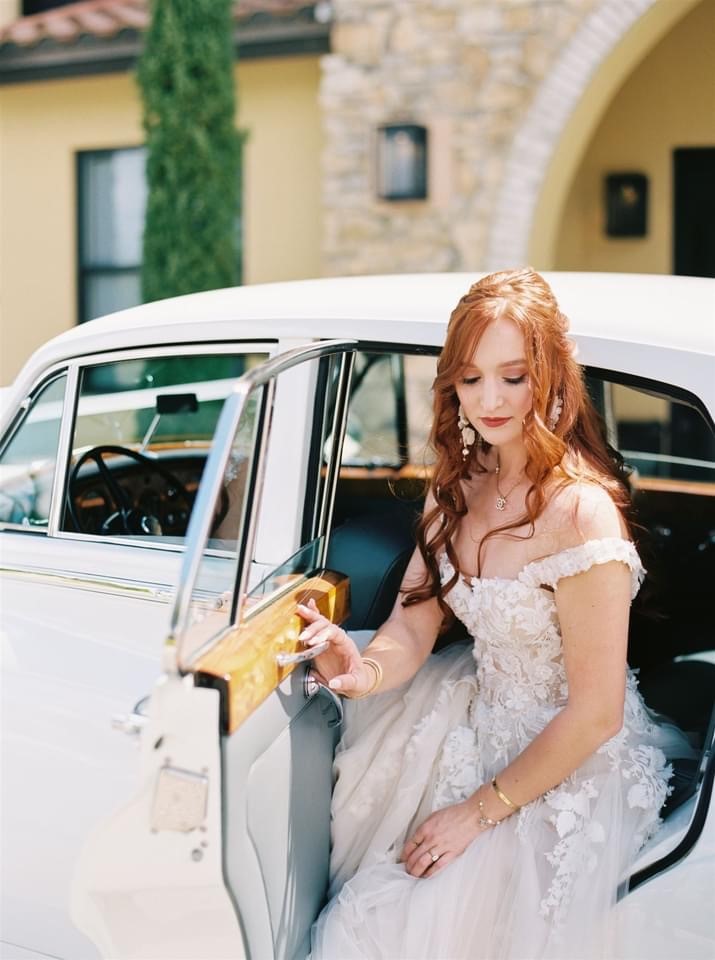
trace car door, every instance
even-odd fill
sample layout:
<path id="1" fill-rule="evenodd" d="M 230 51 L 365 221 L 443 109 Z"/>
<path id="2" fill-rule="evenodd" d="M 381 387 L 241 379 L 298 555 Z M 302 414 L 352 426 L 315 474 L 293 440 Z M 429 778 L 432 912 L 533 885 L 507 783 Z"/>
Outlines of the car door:
<path id="1" fill-rule="evenodd" d="M 137 750 L 132 737 L 122 737 L 111 729 L 115 714 L 129 731 L 143 720 L 129 714 L 150 691 L 159 669 L 159 645 L 181 560 L 184 537 L 104 529 L 91 518 L 105 496 L 77 460 L 96 445 L 125 445 L 131 454 L 146 439 L 147 474 L 133 476 L 134 490 L 151 491 L 151 464 L 166 462 L 188 482 L 199 477 L 223 401 L 243 371 L 268 357 L 272 343 L 256 340 L 203 345 L 167 344 L 71 357 L 41 372 L 0 438 L 0 709 L 0 753 L 2 757 L 0 839 L 0 956 L 14 959 L 23 951 L 77 960 L 95 960 L 97 951 L 71 922 L 67 903 L 72 871 L 86 831 L 130 795 L 136 780 Z M 156 416 L 157 401 L 192 391 L 196 412 Z M 75 475 L 82 522 L 75 527 L 66 516 Z M 97 464 L 85 463 L 97 475 Z"/>
<path id="2" fill-rule="evenodd" d="M 73 919 L 104 955 L 116 958 L 299 958 L 308 953 L 310 926 L 324 899 L 327 886 L 332 755 L 340 712 L 340 701 L 308 678 L 295 603 L 313 596 L 323 612 L 338 623 L 348 615 L 348 578 L 324 568 L 354 344 L 335 341 L 298 347 L 243 376 L 223 409 L 192 515 L 184 561 L 163 653 L 163 672 L 153 690 L 142 735 L 140 787 L 134 799 L 92 832 L 77 866 L 72 897 Z M 231 507 L 217 532 L 215 518 L 228 490 Z M 227 589 L 225 557 L 233 558 L 235 578 Z M 220 561 L 224 576 L 214 575 Z"/>

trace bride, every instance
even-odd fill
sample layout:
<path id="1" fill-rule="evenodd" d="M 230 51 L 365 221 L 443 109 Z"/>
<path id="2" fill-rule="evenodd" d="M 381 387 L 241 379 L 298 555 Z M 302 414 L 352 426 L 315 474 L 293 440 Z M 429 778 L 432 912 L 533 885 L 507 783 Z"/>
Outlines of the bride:
<path id="1" fill-rule="evenodd" d="M 314 661 L 319 679 L 350 700 L 346 729 L 335 759 L 330 901 L 314 925 L 312 960 L 407 958 L 483 960 L 614 956 L 613 928 L 606 917 L 628 865 L 641 845 L 657 828 L 671 773 L 663 749 L 676 732 L 653 724 L 626 666 L 629 606 L 645 573 L 630 535 L 628 485 L 606 446 L 567 334 L 567 322 L 545 280 L 530 268 L 491 274 L 473 285 L 453 310 L 434 385 L 434 421 L 431 439 L 437 458 L 415 549 L 393 611 L 362 654 L 345 632 L 322 617 L 314 605 L 298 607 L 306 623 L 300 639 L 309 646 L 327 639 L 331 647 Z M 454 645 L 430 656 L 439 632 L 456 616 L 465 623 L 474 645 Z"/>

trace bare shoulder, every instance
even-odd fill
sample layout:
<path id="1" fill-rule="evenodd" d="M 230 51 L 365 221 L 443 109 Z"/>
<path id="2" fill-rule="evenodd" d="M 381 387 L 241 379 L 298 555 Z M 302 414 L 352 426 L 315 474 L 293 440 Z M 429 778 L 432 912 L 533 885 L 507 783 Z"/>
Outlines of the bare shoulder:
<path id="1" fill-rule="evenodd" d="M 543 515 L 544 525 L 561 549 L 581 543 L 587 540 L 613 537 L 618 538 L 627 536 L 627 530 L 623 517 L 607 490 L 596 482 L 580 481 L 556 487 L 548 499 Z"/>

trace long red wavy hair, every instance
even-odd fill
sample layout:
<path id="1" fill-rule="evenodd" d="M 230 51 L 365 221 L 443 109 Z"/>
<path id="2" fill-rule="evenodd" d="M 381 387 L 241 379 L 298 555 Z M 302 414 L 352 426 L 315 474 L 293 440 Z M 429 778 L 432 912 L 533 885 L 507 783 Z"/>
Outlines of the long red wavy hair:
<path id="1" fill-rule="evenodd" d="M 478 460 L 476 442 L 465 461 L 462 456 L 462 441 L 457 423 L 459 401 L 454 387 L 464 373 L 487 326 L 498 318 L 512 320 L 523 334 L 533 404 L 524 421 L 524 439 L 527 455 L 525 474 L 530 482 L 523 516 L 489 531 L 481 542 L 477 560 L 477 576 L 481 573 L 482 551 L 489 537 L 528 524 L 527 538 L 533 536 L 535 522 L 547 505 L 546 484 L 561 486 L 582 481 L 596 483 L 606 490 L 624 517 L 629 533 L 631 505 L 626 473 L 617 453 L 608 447 L 603 423 L 587 392 L 582 371 L 573 354 L 573 344 L 567 337 L 568 323 L 545 279 L 529 267 L 490 274 L 474 284 L 458 303 L 452 312 L 433 387 L 434 418 L 429 440 L 436 456 L 430 487 L 436 506 L 424 514 L 417 527 L 417 543 L 427 568 L 425 581 L 406 591 L 402 603 L 407 606 L 436 596 L 447 619 L 451 615 L 443 599 L 461 574 L 451 539 L 467 509 L 461 481 L 486 470 Z M 456 573 L 447 583 L 441 585 L 437 557 L 444 550 Z M 556 397 L 561 399 L 562 411 L 553 430 L 546 423 Z M 490 447 L 483 443 L 482 450 L 487 453 Z"/>

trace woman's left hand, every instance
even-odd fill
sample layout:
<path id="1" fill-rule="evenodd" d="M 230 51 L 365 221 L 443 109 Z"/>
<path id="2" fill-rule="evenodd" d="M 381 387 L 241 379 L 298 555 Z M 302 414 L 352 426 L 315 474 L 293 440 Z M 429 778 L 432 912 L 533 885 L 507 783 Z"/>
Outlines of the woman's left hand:
<path id="1" fill-rule="evenodd" d="M 400 857 L 410 875 L 421 878 L 433 876 L 458 857 L 484 828 L 478 824 L 479 812 L 474 796 L 469 799 L 437 811 L 429 816 L 412 834 L 407 840 Z"/>

